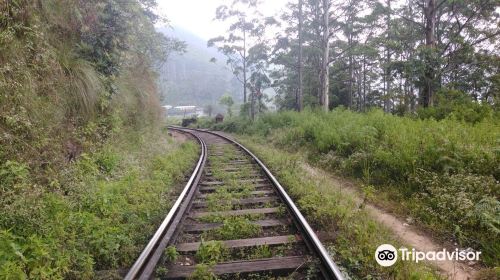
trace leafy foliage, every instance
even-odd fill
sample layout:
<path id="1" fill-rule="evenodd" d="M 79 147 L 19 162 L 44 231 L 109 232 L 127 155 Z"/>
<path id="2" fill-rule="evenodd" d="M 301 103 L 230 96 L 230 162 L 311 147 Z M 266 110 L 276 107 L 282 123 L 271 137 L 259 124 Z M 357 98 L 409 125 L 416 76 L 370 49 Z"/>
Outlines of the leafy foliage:
<path id="1" fill-rule="evenodd" d="M 447 237 L 452 236 L 463 245 L 479 248 L 483 251 L 485 262 L 495 265 L 494 256 L 498 254 L 499 248 L 493 244 L 498 237 L 498 204 L 500 172 L 500 158 L 498 152 L 499 125 L 497 121 L 487 118 L 474 124 L 459 122 L 450 117 L 441 121 L 392 116 L 379 111 L 372 111 L 366 114 L 356 113 L 340 109 L 327 113 L 307 111 L 301 113 L 289 112 L 265 115 L 255 122 L 234 119 L 221 124 L 215 124 L 214 127 L 228 131 L 260 136 L 278 147 L 293 151 L 304 150 L 308 155 L 310 160 L 330 171 L 361 178 L 369 185 L 373 185 L 380 191 L 396 192 L 395 198 L 408 208 L 407 212 L 436 232 Z M 314 197 L 310 202 L 317 200 L 322 201 L 322 197 Z M 315 218 L 318 223 L 325 223 L 319 218 Z"/>
<path id="2" fill-rule="evenodd" d="M 441 279 L 438 275 L 430 269 L 422 265 L 416 265 L 410 262 L 399 262 L 394 266 L 382 269 L 373 259 L 373 253 L 376 247 L 383 243 L 398 244 L 400 242 L 392 239 L 388 229 L 382 227 L 373 221 L 364 210 L 359 208 L 349 193 L 339 191 L 331 187 L 331 182 L 312 175 L 303 169 L 299 157 L 268 146 L 265 138 L 253 138 L 242 136 L 237 138 L 270 167 L 281 183 L 314 228 L 319 231 L 324 230 L 336 237 L 324 242 L 330 254 L 337 264 L 341 265 L 341 270 L 347 270 L 350 276 L 362 279 L 371 277 L 401 279 Z M 254 250 L 255 256 L 268 256 L 270 247 L 262 246 Z"/>
<path id="3" fill-rule="evenodd" d="M 486 119 L 492 118 L 493 114 L 492 108 L 487 103 L 486 105 L 474 102 L 472 98 L 463 92 L 455 90 L 442 89 L 436 93 L 435 106 L 428 108 L 422 108 L 417 111 L 419 117 L 424 118 L 433 118 L 437 120 L 441 120 L 449 117 L 450 118 L 460 121 L 464 121 L 472 123 L 476 123 Z"/>
<path id="4" fill-rule="evenodd" d="M 175 262 L 179 255 L 180 255 L 177 251 L 175 247 L 176 246 L 170 246 L 168 247 L 167 247 L 164 254 L 167 261 L 171 262 Z"/>
<path id="5" fill-rule="evenodd" d="M 216 275 L 212 272 L 211 273 L 211 268 L 209 265 L 205 264 L 197 264 L 193 273 L 188 279 L 191 280 L 215 280 L 217 279 Z"/>
<path id="6" fill-rule="evenodd" d="M 106 0 L 98 4 L 86 1 L 66 0 L 32 1 L 16 0 L 0 4 L 0 97 L 0 134 L 1 158 L 26 164 L 40 179 L 43 184 L 60 169 L 62 164 L 99 144 L 123 126 L 140 126 L 157 123 L 160 112 L 159 101 L 155 85 L 154 65 L 164 60 L 166 52 L 178 51 L 183 48 L 167 42 L 174 40 L 156 33 L 153 25 L 155 17 L 150 10 L 156 2 L 143 0 L 125 2 Z"/>
<path id="7" fill-rule="evenodd" d="M 116 159 L 115 168 L 103 168 L 103 156 L 100 152 L 83 156 L 76 163 L 62 171 L 62 177 L 57 181 L 52 182 L 53 191 L 33 184 L 33 177 L 29 170 L 11 163 L 2 167 L 0 185 L 5 186 L 4 182 L 9 182 L 16 187 L 15 192 L 11 190 L 3 191 L 1 196 L 0 219 L 0 275 L 18 275 L 22 278 L 38 278 L 61 279 L 66 278 L 93 279 L 95 270 L 115 269 L 130 266 L 140 251 L 150 232 L 154 231 L 156 225 L 160 223 L 166 206 L 173 202 L 169 197 L 173 185 L 183 179 L 184 173 L 194 162 L 197 157 L 198 147 L 191 143 L 176 145 L 166 142 L 164 133 L 128 133 L 106 145 L 106 158 Z M 145 136 L 150 140 L 144 141 L 140 139 Z"/>
<path id="8" fill-rule="evenodd" d="M 227 259 L 228 252 L 227 248 L 225 248 L 222 242 L 218 241 L 202 241 L 199 248 L 196 253 L 196 259 L 198 263 L 205 264 L 213 264 L 223 262 L 226 257 Z"/>
<path id="9" fill-rule="evenodd" d="M 234 102 L 231 96 L 229 95 L 223 95 L 220 99 L 219 103 L 227 107 L 227 112 L 228 116 L 232 116 L 232 107 L 234 104 Z"/>
<path id="10" fill-rule="evenodd" d="M 147 233 L 159 219 L 170 187 L 179 180 L 196 155 L 196 148 L 188 144 L 181 147 L 161 141 L 158 129 L 160 112 L 159 100 L 155 85 L 155 64 L 164 60 L 166 53 L 183 49 L 171 38 L 167 38 L 156 33 L 153 25 L 158 18 L 153 12 L 156 1 L 149 0 L 119 1 L 113 0 L 97 1 L 59 0 L 35 1 L 16 0 L 1 2 L 0 8 L 0 278 L 61 279 L 94 279 L 94 270 L 115 269 L 129 265 L 139 251 Z M 167 150 L 153 151 L 152 144 Z M 144 157 L 140 157 L 141 144 Z"/>
<path id="11" fill-rule="evenodd" d="M 270 48 L 264 35 L 267 28 L 278 24 L 274 18 L 262 18 L 259 12 L 259 7 L 260 1 L 256 0 L 234 0 L 230 6 L 223 5 L 218 7 L 216 11 L 216 19 L 229 23 L 227 35 L 212 38 L 207 42 L 208 47 L 216 46 L 219 51 L 226 56 L 226 63 L 230 68 L 234 76 L 241 84 L 243 88 L 243 106 L 250 106 L 249 115 L 253 120 L 258 112 L 262 110 L 262 98 L 264 97 L 263 90 L 270 86 L 270 81 L 267 75 L 266 70 Z M 247 89 L 250 89 L 250 95 L 247 97 Z M 251 103 L 246 105 L 247 101 Z M 259 109 L 255 109 L 258 105 Z"/>
<path id="12" fill-rule="evenodd" d="M 276 102 L 280 109 L 293 109 L 297 107 L 299 45 L 303 45 L 303 62 L 304 82 L 303 87 L 305 106 L 316 107 L 321 103 L 319 89 L 322 85 L 318 75 L 324 71 L 323 54 L 329 49 L 327 65 L 331 82 L 328 86 L 331 108 L 340 106 L 359 111 L 366 111 L 374 107 L 402 115 L 409 112 L 415 112 L 417 107 L 432 107 L 437 100 L 440 90 L 454 90 L 466 93 L 479 108 L 486 104 L 498 106 L 498 83 L 499 61 L 498 50 L 499 38 L 498 26 L 500 19 L 496 1 L 428 1 L 420 0 L 398 1 L 352 0 L 348 1 L 326 0 L 303 0 L 301 13 L 296 1 L 290 1 L 280 17 L 284 26 L 276 36 L 276 42 L 273 46 L 272 64 L 278 65 L 271 70 L 278 96 Z M 326 18 L 330 25 L 325 25 L 325 6 L 331 7 L 331 11 Z M 302 29 L 299 35 L 299 18 L 303 20 Z M 303 42 L 299 44 L 299 36 Z"/>

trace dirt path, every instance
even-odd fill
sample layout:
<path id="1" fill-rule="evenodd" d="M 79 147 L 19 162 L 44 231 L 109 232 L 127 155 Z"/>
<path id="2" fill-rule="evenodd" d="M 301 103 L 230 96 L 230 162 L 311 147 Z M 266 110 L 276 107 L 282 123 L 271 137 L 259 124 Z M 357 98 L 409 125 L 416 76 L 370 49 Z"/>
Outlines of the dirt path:
<path id="1" fill-rule="evenodd" d="M 365 207 L 368 212 L 373 218 L 373 219 L 391 229 L 396 236 L 404 243 L 420 251 L 438 251 L 446 247 L 435 241 L 428 235 L 414 226 L 408 224 L 403 220 L 375 205 L 366 202 Z M 474 275 L 476 271 L 473 267 L 465 263 L 454 261 L 431 261 L 441 272 L 451 280 L 461 280 L 474 279 Z M 353 196 L 360 205 L 363 200 L 358 188 L 354 183 L 334 176 L 318 168 L 315 168 L 303 162 L 302 166 L 304 170 L 315 176 L 321 177 L 330 182 L 332 186 L 353 195 Z"/>
<path id="2" fill-rule="evenodd" d="M 433 239 L 432 237 L 415 226 L 409 224 L 402 219 L 375 205 L 369 203 L 365 203 L 365 207 L 368 212 L 375 220 L 388 228 L 404 243 L 420 251 L 438 251 L 448 247 Z M 315 176 L 324 178 L 327 182 L 331 182 L 332 187 L 336 188 L 343 192 L 350 193 L 359 205 L 363 202 L 363 197 L 359 190 L 360 188 L 354 182 L 338 177 L 326 172 L 322 169 L 313 167 L 306 163 L 302 163 L 302 168 L 309 173 Z M 454 261 L 431 261 L 441 272 L 445 276 L 451 280 L 463 280 L 474 279 L 474 276 L 477 271 L 474 267 L 465 263 Z M 231 134 L 220 133 L 230 138 L 234 138 Z"/>

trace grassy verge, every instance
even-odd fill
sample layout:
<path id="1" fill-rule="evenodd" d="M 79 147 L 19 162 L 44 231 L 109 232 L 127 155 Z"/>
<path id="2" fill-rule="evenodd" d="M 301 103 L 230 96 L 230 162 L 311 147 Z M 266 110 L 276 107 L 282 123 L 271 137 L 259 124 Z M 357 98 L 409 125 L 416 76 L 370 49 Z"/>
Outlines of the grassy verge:
<path id="1" fill-rule="evenodd" d="M 33 184 L 30 169 L 23 164 L 11 161 L 0 165 L 0 250 L 0 279 L 94 279 L 104 275 L 96 272 L 129 267 L 159 223 L 173 201 L 174 186 L 183 180 L 185 172 L 190 169 L 198 156 L 198 146 L 190 141 L 182 144 L 173 142 L 165 133 L 160 131 L 136 132 L 130 131 L 111 138 L 102 148 L 91 154 L 82 154 L 79 159 L 62 171 L 58 177 L 44 185 Z"/>
<path id="2" fill-rule="evenodd" d="M 472 247 L 482 251 L 483 261 L 490 266 L 498 266 L 500 250 L 500 203 L 498 199 L 500 195 L 500 124 L 494 120 L 487 120 L 474 124 L 464 123 L 449 119 L 439 121 L 414 119 L 407 117 L 398 117 L 375 111 L 363 114 L 342 110 L 335 110 L 328 113 L 307 111 L 302 113 L 288 112 L 266 115 L 252 123 L 246 120 L 236 119 L 213 126 L 217 129 L 255 136 L 278 148 L 303 152 L 311 163 L 333 173 L 360 178 L 365 186 L 376 191 L 374 198 L 385 197 L 396 205 L 395 210 L 402 214 L 411 216 L 418 223 L 442 238 L 453 239 L 462 247 Z"/>
<path id="3" fill-rule="evenodd" d="M 251 138 L 242 136 L 237 138 L 263 160 L 274 173 L 314 228 L 321 231 L 328 231 L 332 236 L 331 240 L 326 242 L 327 249 L 340 266 L 349 273 L 352 279 L 392 279 L 440 279 L 439 275 L 432 269 L 422 264 L 417 265 L 409 262 L 398 262 L 393 267 L 383 268 L 375 262 L 373 254 L 378 246 L 385 243 L 403 245 L 393 238 L 388 230 L 370 219 L 367 212 L 363 209 L 358 207 L 352 196 L 331 188 L 321 179 L 311 175 L 301 168 L 299 157 L 270 147 Z"/>

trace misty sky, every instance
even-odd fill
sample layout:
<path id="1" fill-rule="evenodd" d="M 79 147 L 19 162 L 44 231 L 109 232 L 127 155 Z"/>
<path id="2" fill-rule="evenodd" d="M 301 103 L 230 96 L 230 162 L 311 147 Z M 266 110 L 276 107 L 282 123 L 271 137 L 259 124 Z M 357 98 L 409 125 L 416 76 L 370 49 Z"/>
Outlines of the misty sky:
<path id="1" fill-rule="evenodd" d="M 226 31 L 226 26 L 222 23 L 218 21 L 214 21 L 215 13 L 216 8 L 222 4 L 229 5 L 231 4 L 233 0 L 158 0 L 159 10 L 160 14 L 167 17 L 173 26 L 179 26 L 188 30 L 202 38 L 207 40 L 222 34 Z M 263 0 L 260 7 L 262 8 L 261 13 L 267 16 L 274 15 L 282 9 L 289 0 Z"/>

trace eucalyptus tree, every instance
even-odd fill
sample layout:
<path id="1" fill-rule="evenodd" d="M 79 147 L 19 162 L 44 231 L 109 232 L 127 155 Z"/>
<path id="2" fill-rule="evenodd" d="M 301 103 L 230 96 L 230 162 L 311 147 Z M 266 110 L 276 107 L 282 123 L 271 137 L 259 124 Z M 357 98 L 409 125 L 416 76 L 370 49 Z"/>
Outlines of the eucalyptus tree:
<path id="1" fill-rule="evenodd" d="M 301 111 L 304 106 L 304 95 L 308 95 L 304 88 L 304 73 L 308 67 L 304 65 L 304 51 L 307 52 L 305 39 L 304 20 L 306 17 L 304 10 L 304 0 L 292 1 L 287 4 L 287 9 L 281 14 L 280 19 L 285 27 L 281 32 L 277 34 L 275 40 L 276 42 L 272 49 L 270 62 L 275 66 L 269 74 L 273 80 L 272 85 L 277 93 L 277 101 L 279 107 Z"/>
<path id="2" fill-rule="evenodd" d="M 275 50 L 276 57 L 276 62 L 286 68 L 288 72 L 295 77 L 289 82 L 295 81 L 296 85 L 291 87 L 295 93 L 295 108 L 301 110 L 305 103 L 312 105 L 319 104 L 324 110 L 328 110 L 329 106 L 329 93 L 330 89 L 329 78 L 329 69 L 331 64 L 330 53 L 330 42 L 332 34 L 330 27 L 332 12 L 331 14 L 332 0 L 304 0 L 299 2 L 294 2 L 289 4 L 289 11 L 282 15 L 282 20 L 287 21 L 289 27 L 278 38 Z M 311 99 L 311 97 L 316 96 L 316 100 Z"/>
<path id="3" fill-rule="evenodd" d="M 348 84 L 349 84 L 346 107 L 353 108 L 354 96 L 357 85 L 356 84 L 357 80 L 355 76 L 355 72 L 358 72 L 360 67 L 358 62 L 360 39 L 360 35 L 364 27 L 361 22 L 359 14 L 364 5 L 363 1 L 357 0 L 348 0 L 341 5 L 338 9 L 340 13 L 335 21 L 346 42 L 338 42 L 342 40 L 337 40 L 337 47 L 340 51 L 339 55 L 335 55 L 340 59 L 347 55 L 348 75 Z M 337 39 L 340 36 L 336 35 Z"/>
<path id="4" fill-rule="evenodd" d="M 267 40 L 263 36 L 259 36 L 252 47 L 248 50 L 248 63 L 250 76 L 247 85 L 250 90 L 250 116 L 253 121 L 257 113 L 261 113 L 261 105 L 264 95 L 263 91 L 271 86 L 271 81 L 268 75 L 270 47 Z"/>
<path id="5" fill-rule="evenodd" d="M 303 59 L 303 34 L 302 36 L 304 16 L 303 11 L 303 0 L 298 0 L 298 42 L 298 82 L 297 105 L 297 110 L 300 112 L 303 108 L 303 98 L 304 100 L 303 91 L 303 70 L 304 66 Z"/>
<path id="6" fill-rule="evenodd" d="M 321 65 L 320 80 L 321 84 L 320 93 L 320 104 L 324 111 L 329 111 L 329 79 L 330 57 L 330 16 L 331 0 L 322 0 L 322 38 L 321 44 L 322 46 L 322 56 Z"/>
<path id="7" fill-rule="evenodd" d="M 444 0 L 419 0 L 414 3 L 417 7 L 410 16 L 404 18 L 419 27 L 422 40 L 419 49 L 419 56 L 422 63 L 419 68 L 420 72 L 418 83 L 420 88 L 420 104 L 425 107 L 432 106 L 435 92 L 440 87 L 445 84 L 462 79 L 463 67 L 472 65 L 478 62 L 476 56 L 480 54 L 494 54 L 494 48 L 483 43 L 489 41 L 498 47 L 497 39 L 500 34 L 500 19 L 497 0 L 473 0 L 469 1 L 461 0 L 452 1 Z"/>
<path id="8" fill-rule="evenodd" d="M 457 89 L 469 93 L 472 98 L 481 101 L 493 102 L 498 82 L 498 69 L 493 62 L 498 60 L 500 25 L 497 0 L 409 0 L 405 1 L 385 0 L 302 0 L 290 0 L 287 11 L 280 17 L 286 26 L 277 38 L 273 52 L 273 64 L 280 66 L 272 72 L 273 84 L 278 93 L 277 101 L 282 108 L 300 108 L 299 96 L 303 96 L 305 106 L 319 106 L 325 109 L 329 106 L 343 105 L 352 109 L 362 110 L 375 106 L 384 108 L 386 112 L 403 113 L 416 110 L 418 106 L 425 107 L 432 106 L 435 92 L 450 89 Z M 299 58 L 302 49 L 303 59 Z M 302 73 L 304 80 L 300 82 Z"/>
<path id="9" fill-rule="evenodd" d="M 220 99 L 218 104 L 226 106 L 227 110 L 227 113 L 229 117 L 231 117 L 233 113 L 232 112 L 232 107 L 234 104 L 233 98 L 229 94 L 225 93 Z"/>
<path id="10" fill-rule="evenodd" d="M 384 11 L 386 29 L 385 36 L 388 43 L 385 48 L 385 63 L 383 79 L 384 81 L 384 91 L 385 95 L 384 102 L 384 109 L 386 112 L 390 111 L 391 102 L 390 101 L 392 94 L 391 95 L 392 87 L 392 73 L 391 69 L 392 53 L 391 47 L 392 31 L 392 13 L 393 15 L 392 6 L 392 0 L 386 0 L 385 13 Z"/>
<path id="11" fill-rule="evenodd" d="M 209 47 L 216 46 L 227 58 L 226 62 L 235 76 L 242 85 L 243 89 L 243 98 L 245 104 L 248 100 L 248 96 L 247 92 L 250 75 L 250 70 L 257 61 L 249 56 L 252 51 L 256 52 L 262 49 L 261 47 L 265 33 L 266 27 L 276 23 L 273 18 L 265 18 L 258 10 L 259 0 L 234 0 L 230 6 L 225 5 L 219 6 L 216 11 L 216 19 L 224 22 L 228 24 L 228 29 L 226 35 L 219 36 L 211 39 L 207 42 Z"/>

